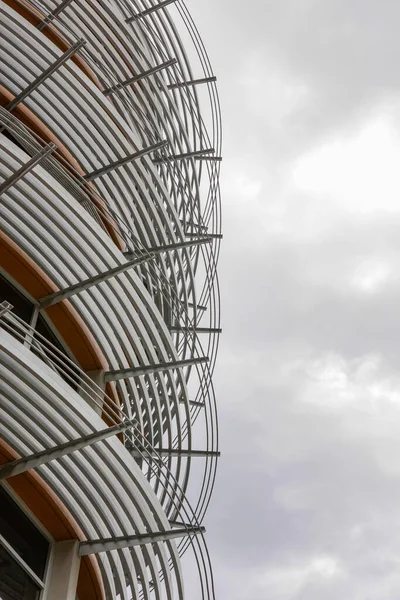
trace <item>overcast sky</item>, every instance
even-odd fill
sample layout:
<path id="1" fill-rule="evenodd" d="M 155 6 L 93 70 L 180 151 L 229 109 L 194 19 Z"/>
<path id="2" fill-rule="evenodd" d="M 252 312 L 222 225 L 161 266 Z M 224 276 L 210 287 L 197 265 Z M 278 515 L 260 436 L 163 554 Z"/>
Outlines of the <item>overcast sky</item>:
<path id="1" fill-rule="evenodd" d="M 400 2 L 383 0 L 186 0 L 208 49 L 219 82 L 224 124 L 223 180 L 224 238 L 220 274 L 223 302 L 223 335 L 216 380 L 220 414 L 222 456 L 216 488 L 206 523 L 219 600 L 400 600 L 400 35 Z"/>

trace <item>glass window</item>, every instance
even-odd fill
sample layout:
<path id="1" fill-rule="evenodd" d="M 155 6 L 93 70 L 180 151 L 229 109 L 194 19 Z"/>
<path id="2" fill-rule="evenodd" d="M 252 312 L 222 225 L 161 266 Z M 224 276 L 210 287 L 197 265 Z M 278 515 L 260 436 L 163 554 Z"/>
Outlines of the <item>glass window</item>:
<path id="1" fill-rule="evenodd" d="M 2 275 L 0 273 L 0 303 L 6 301 L 13 305 L 13 313 L 29 324 L 32 315 L 34 306 L 32 302 L 25 297 L 17 288 Z"/>
<path id="2" fill-rule="evenodd" d="M 40 587 L 34 583 L 26 572 L 0 544 L 0 600 L 38 600 L 40 592 Z"/>
<path id="3" fill-rule="evenodd" d="M 49 542 L 37 528 L 31 520 L 21 509 L 10 496 L 3 487 L 0 486 L 0 533 L 22 559 L 41 580 L 44 576 L 45 569 L 49 547 Z"/>
<path id="4" fill-rule="evenodd" d="M 30 519 L 1 485 L 0 487 L 0 600 L 38 600 L 41 587 L 39 583 L 43 580 L 50 546 L 49 542 Z"/>

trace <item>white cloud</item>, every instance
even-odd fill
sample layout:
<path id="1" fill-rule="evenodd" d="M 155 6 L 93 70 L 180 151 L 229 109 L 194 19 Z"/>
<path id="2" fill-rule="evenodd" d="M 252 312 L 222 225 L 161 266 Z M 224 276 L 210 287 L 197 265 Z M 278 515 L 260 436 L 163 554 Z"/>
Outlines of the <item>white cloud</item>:
<path id="1" fill-rule="evenodd" d="M 310 487 L 307 488 L 298 486 L 288 485 L 290 486 L 280 486 L 274 489 L 274 499 L 277 504 L 281 506 L 287 511 L 296 511 L 307 510 L 313 507 L 314 499 Z"/>
<path id="2" fill-rule="evenodd" d="M 333 201 L 338 203 L 348 210 L 364 213 L 375 211 L 385 211 L 396 212 L 400 211 L 400 140 L 397 130 L 394 111 L 388 109 L 380 112 L 359 131 L 349 135 L 343 135 L 300 157 L 295 163 L 292 174 L 292 179 L 295 186 L 303 191 L 320 196 L 321 202 Z"/>
<path id="3" fill-rule="evenodd" d="M 400 8 L 393 2 L 366 3 L 361 13 L 357 2 L 256 2 L 250 17 L 240 4 L 224 1 L 220 8 L 229 29 L 235 23 L 234 34 L 222 41 L 217 30 L 213 42 L 223 64 L 218 73 L 225 126 L 223 175 L 224 239 L 221 267 L 224 329 L 217 377 L 221 415 L 222 459 L 211 511 L 217 530 L 208 529 L 220 597 L 235 600 L 339 600 L 391 600 L 399 598 L 399 519 L 398 500 L 400 489 L 400 391 L 397 301 L 399 292 L 400 142 L 398 134 L 400 81 L 395 66 L 400 46 L 396 26 Z"/>
<path id="4" fill-rule="evenodd" d="M 378 413 L 384 418 L 385 406 L 391 405 L 396 406 L 400 409 L 400 378 L 397 372 L 391 370 L 385 362 L 384 358 L 378 354 L 369 354 L 350 360 L 345 360 L 342 356 L 332 353 L 298 363 L 296 368 L 303 371 L 303 388 L 299 396 L 301 401 L 330 410 L 346 411 L 351 405 L 361 411 L 370 414 Z"/>
<path id="5" fill-rule="evenodd" d="M 227 204 L 239 204 L 244 210 L 244 204 L 247 200 L 256 198 L 260 193 L 263 186 L 263 182 L 247 173 L 239 170 L 237 170 L 224 177 L 223 184 Z"/>
<path id="6" fill-rule="evenodd" d="M 356 268 L 352 278 L 351 279 L 351 284 L 359 291 L 367 293 L 373 293 L 379 291 L 391 278 L 394 274 L 393 268 L 385 261 L 381 260 L 378 258 L 370 258 L 372 259 L 362 261 Z"/>
<path id="7" fill-rule="evenodd" d="M 294 79 L 292 75 L 286 75 L 281 69 L 277 70 L 276 65 L 266 62 L 265 57 L 261 58 L 260 52 L 258 51 L 247 57 L 238 80 L 239 86 L 242 88 L 246 104 L 249 110 L 272 129 L 277 129 L 294 113 L 302 108 L 309 99 L 310 90 L 303 81 Z"/>
<path id="8" fill-rule="evenodd" d="M 320 555 L 311 558 L 302 564 L 289 565 L 274 568 L 268 567 L 257 579 L 258 586 L 263 587 L 267 597 L 279 598 L 279 600 L 293 599 L 308 584 L 319 580 L 321 582 L 331 580 L 344 574 L 343 569 L 336 558 L 328 555 Z"/>

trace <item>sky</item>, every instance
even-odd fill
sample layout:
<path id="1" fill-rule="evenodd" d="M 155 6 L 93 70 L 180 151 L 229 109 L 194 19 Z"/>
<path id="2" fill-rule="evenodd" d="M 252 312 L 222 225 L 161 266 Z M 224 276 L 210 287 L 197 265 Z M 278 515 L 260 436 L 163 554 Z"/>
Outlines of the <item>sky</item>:
<path id="1" fill-rule="evenodd" d="M 400 596 L 400 132 L 400 3 L 395 0 L 203 0 L 186 2 L 206 44 L 219 83 L 224 129 L 222 185 L 224 242 L 219 271 L 222 294 L 222 338 L 215 380 L 219 409 L 222 454 L 213 500 L 205 522 L 219 600 L 398 600 Z"/>

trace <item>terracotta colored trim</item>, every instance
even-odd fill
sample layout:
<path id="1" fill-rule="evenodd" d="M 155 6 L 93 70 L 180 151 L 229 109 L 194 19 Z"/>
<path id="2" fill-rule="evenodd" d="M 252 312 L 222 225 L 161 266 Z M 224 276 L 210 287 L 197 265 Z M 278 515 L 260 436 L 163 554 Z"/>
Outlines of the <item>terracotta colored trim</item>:
<path id="1" fill-rule="evenodd" d="M 99 346 L 88 328 L 70 302 L 66 301 L 54 306 L 46 311 L 53 324 L 75 356 L 82 368 L 87 371 L 107 368 L 108 364 Z M 2 267 L 35 299 L 39 299 L 59 289 L 31 258 L 10 238 L 4 232 L 0 232 L 0 250 Z"/>
<path id="2" fill-rule="evenodd" d="M 20 15 L 27 21 L 36 27 L 40 23 L 42 22 L 46 15 L 24 0 L 3 0 L 7 5 Z M 42 31 L 43 34 L 55 44 L 58 48 L 64 52 L 68 49 L 70 45 L 67 40 L 64 39 L 62 33 L 55 28 L 54 24 L 48 24 Z M 93 71 L 89 67 L 82 57 L 78 55 L 72 57 L 72 61 L 79 67 L 96 86 L 101 90 L 102 88 L 98 79 Z"/>
<path id="3" fill-rule="evenodd" d="M 54 326 L 73 354 L 84 371 L 103 370 L 108 370 L 108 362 L 91 332 L 70 301 L 66 300 L 61 303 L 47 309 L 46 312 Z M 0 230 L 0 246 L 1 266 L 35 299 L 39 299 L 59 289 L 36 263 L 10 238 Z M 119 407 L 120 403 L 115 385 L 108 385 L 106 392 Z M 108 403 L 106 399 L 103 419 L 108 422 L 106 418 Z"/>
<path id="4" fill-rule="evenodd" d="M 66 163 L 62 163 L 64 167 L 68 170 L 68 166 L 72 165 L 71 174 L 75 176 L 76 172 L 83 176 L 86 174 L 74 156 L 53 132 L 25 105 L 21 103 L 13 110 L 14 116 L 47 143 L 52 142 L 56 144 L 58 153 L 65 159 Z M 99 212 L 99 216 L 106 230 L 118 248 L 123 249 L 125 245 L 121 236 L 119 233 L 117 224 L 112 217 L 108 215 L 106 202 L 98 195 L 96 189 L 90 181 L 84 184 L 92 194 L 91 199 Z M 0 106 L 4 106 L 10 102 L 15 96 L 8 90 L 0 84 Z M 57 161 L 57 155 L 53 156 Z"/>
<path id="5" fill-rule="evenodd" d="M 36 26 L 44 19 L 44 14 L 26 0 L 4 0 L 6 4 L 15 10 L 19 14 L 24 17 L 27 21 Z M 42 33 L 49 39 L 59 48 L 64 51 L 69 47 L 68 42 L 64 40 L 61 32 L 56 27 L 55 23 L 53 22 L 43 28 Z M 104 91 L 104 87 L 94 72 L 82 58 L 81 56 L 77 55 L 71 59 L 88 77 L 96 86 L 100 91 Z M 130 67 L 130 63 L 117 47 L 113 43 L 113 47 L 128 68 Z M 119 122 L 115 122 L 121 134 L 125 139 L 129 140 L 129 137 L 123 129 L 121 129 Z M 100 12 L 96 8 L 96 4 L 90 3 L 91 8 L 96 11 L 99 17 L 103 18 Z M 142 86 L 141 81 L 129 86 L 134 90 L 134 86 L 138 84 Z"/>
<path id="6" fill-rule="evenodd" d="M 34 471 L 30 471 L 7 480 L 13 490 L 53 538 L 57 541 L 76 539 L 83 541 L 87 539 L 80 527 L 67 508 L 43 479 Z M 77 592 L 80 598 L 87 600 L 105 600 L 105 591 L 101 572 L 97 560 L 93 555 L 82 557 Z M 0 439 L 0 465 L 20 457 L 5 441 Z"/>
<path id="7" fill-rule="evenodd" d="M 57 148 L 57 152 L 61 154 L 68 163 L 81 175 L 85 175 L 85 172 L 72 154 L 53 132 L 28 108 L 26 107 L 24 103 L 20 103 L 12 111 L 14 116 L 20 121 L 25 124 L 35 133 L 47 143 L 52 142 L 56 144 Z M 16 97 L 6 88 L 0 84 L 0 105 L 5 106 Z"/>

